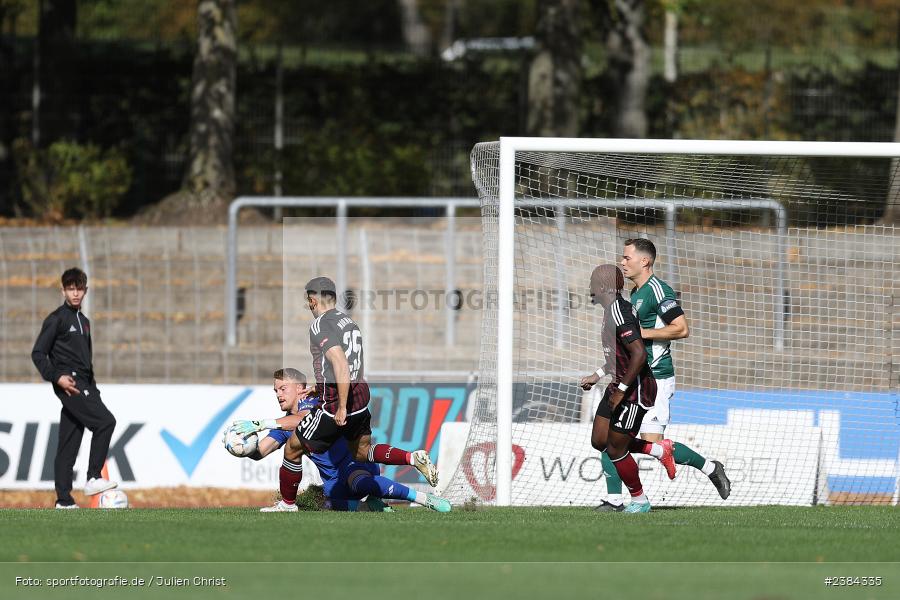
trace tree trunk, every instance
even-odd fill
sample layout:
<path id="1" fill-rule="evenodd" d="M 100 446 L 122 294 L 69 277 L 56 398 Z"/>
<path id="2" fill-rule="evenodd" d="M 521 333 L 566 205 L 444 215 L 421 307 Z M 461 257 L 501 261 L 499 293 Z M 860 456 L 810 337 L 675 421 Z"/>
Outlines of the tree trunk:
<path id="1" fill-rule="evenodd" d="M 36 147 L 45 147 L 59 139 L 77 139 L 78 111 L 72 93 L 74 85 L 76 48 L 75 33 L 77 18 L 77 0 L 40 0 L 39 29 L 35 59 L 35 85 L 33 91 L 33 123 L 32 140 Z"/>
<path id="2" fill-rule="evenodd" d="M 677 61 L 678 45 L 678 13 L 670 7 L 666 8 L 665 15 L 664 40 L 664 80 L 670 84 L 676 82 L 678 75 L 678 65 Z"/>
<path id="3" fill-rule="evenodd" d="M 889 186 L 886 201 L 886 206 L 881 220 L 881 224 L 886 225 L 900 225 L 900 159 L 895 158 L 891 161 L 891 165 L 889 175 Z M 900 65 L 898 65 L 898 88 L 895 118 L 894 142 L 900 142 Z M 898 20 L 898 54 L 900 54 L 900 20 Z"/>
<path id="4" fill-rule="evenodd" d="M 418 5 L 418 0 L 400 0 L 400 5 L 403 19 L 402 28 L 405 42 L 407 46 L 414 55 L 421 57 L 428 56 L 431 50 L 432 43 L 431 36 L 431 32 L 422 20 Z"/>
<path id="5" fill-rule="evenodd" d="M 539 0 L 539 19 L 536 33 L 537 51 L 530 66 L 528 86 L 528 109 L 527 130 L 529 135 L 575 137 L 579 135 L 579 103 L 582 79 L 581 59 L 582 43 L 579 26 L 579 0 Z"/>
<path id="6" fill-rule="evenodd" d="M 5 4 L 0 0 L 0 32 L 5 32 L 0 38 L 0 88 L 10 90 L 20 89 L 21 75 L 15 67 L 17 58 L 17 22 L 26 7 L 20 4 Z M 6 165 L 6 161 L 10 160 L 11 142 L 19 132 L 21 125 L 18 121 L 19 116 L 14 110 L 15 102 L 11 93 L 5 93 L 0 96 L 0 169 Z M 5 202 L 8 198 L 4 190 L 0 195 L 0 210 L 5 209 Z"/>
<path id="7" fill-rule="evenodd" d="M 442 51 L 450 47 L 455 40 L 458 20 L 465 0 L 447 0 L 445 7 L 445 11 L 443 27 L 441 37 L 441 41 L 440 50 Z"/>
<path id="8" fill-rule="evenodd" d="M 645 0 L 614 0 L 614 6 L 618 17 L 613 20 L 607 41 L 609 61 L 618 92 L 617 105 L 617 113 L 613 126 L 614 136 L 629 138 L 643 138 L 647 136 L 648 125 L 645 104 L 650 75 L 650 49 L 645 37 L 643 29 L 645 13 Z"/>
<path id="9" fill-rule="evenodd" d="M 220 210 L 233 198 L 235 191 L 233 160 L 233 138 L 235 114 L 236 63 L 237 59 L 235 0 L 200 0 L 198 6 L 198 43 L 193 70 L 191 104 L 190 153 L 184 187 L 188 193 L 187 208 Z"/>

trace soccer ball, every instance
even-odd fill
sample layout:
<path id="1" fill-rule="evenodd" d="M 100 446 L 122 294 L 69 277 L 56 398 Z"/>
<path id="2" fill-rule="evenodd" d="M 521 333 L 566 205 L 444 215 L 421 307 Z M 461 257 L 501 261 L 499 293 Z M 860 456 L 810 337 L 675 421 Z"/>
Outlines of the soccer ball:
<path id="1" fill-rule="evenodd" d="M 258 437 L 257 433 L 251 433 L 246 435 L 242 435 L 229 428 L 225 433 L 224 440 L 225 447 L 228 452 L 237 457 L 246 457 L 253 453 L 258 448 Z"/>
<path id="2" fill-rule="evenodd" d="M 114 489 L 112 490 L 107 490 L 100 495 L 99 502 L 99 507 L 102 508 L 113 509 L 128 508 L 129 504 L 127 495 L 121 490 Z"/>

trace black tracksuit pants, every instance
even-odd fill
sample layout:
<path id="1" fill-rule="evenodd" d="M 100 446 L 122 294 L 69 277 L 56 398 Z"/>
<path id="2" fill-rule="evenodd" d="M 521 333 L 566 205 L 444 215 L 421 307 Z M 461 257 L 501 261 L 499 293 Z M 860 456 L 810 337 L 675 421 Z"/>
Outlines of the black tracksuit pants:
<path id="1" fill-rule="evenodd" d="M 92 433 L 87 474 L 87 479 L 100 477 L 103 466 L 107 456 L 116 421 L 113 415 L 103 403 L 96 384 L 77 377 L 76 386 L 81 393 L 70 397 L 62 389 L 54 384 L 54 390 L 62 405 L 59 424 L 59 433 L 57 450 L 55 460 L 55 485 L 58 503 L 71 505 L 74 501 L 71 495 L 73 484 L 73 469 L 82 440 L 85 427 Z"/>

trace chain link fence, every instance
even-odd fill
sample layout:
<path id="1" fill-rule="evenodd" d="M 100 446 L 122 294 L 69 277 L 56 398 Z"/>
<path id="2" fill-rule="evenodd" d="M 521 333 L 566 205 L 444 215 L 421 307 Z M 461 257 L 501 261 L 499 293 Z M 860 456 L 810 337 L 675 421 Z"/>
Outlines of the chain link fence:
<path id="1" fill-rule="evenodd" d="M 303 266 L 303 281 L 318 273 L 334 274 L 338 262 L 333 246 L 320 241 L 334 237 L 333 220 L 323 219 L 304 228 L 304 255 L 285 262 L 281 226 L 242 227 L 238 247 L 238 346 L 225 347 L 225 228 L 57 227 L 0 229 L 0 381 L 40 381 L 29 354 L 44 317 L 62 302 L 58 278 L 67 267 L 81 266 L 89 275 L 85 313 L 95 324 L 93 336 L 95 372 L 99 382 L 212 383 L 250 383 L 269 378 L 273 370 L 283 365 L 285 268 Z M 444 234 L 440 227 L 402 227 L 386 224 L 356 224 L 349 227 L 350 261 L 347 274 L 348 289 L 361 290 L 364 271 L 383 289 L 442 289 Z M 387 343 L 369 357 L 369 370 L 471 371 L 475 368 L 480 322 L 475 311 L 459 316 L 461 334 L 454 348 L 445 348 L 442 324 L 430 313 L 414 314 L 407 312 L 373 314 L 371 323 L 382 331 Z M 481 285 L 480 230 L 459 231 L 457 276 L 461 286 L 471 289 Z M 309 320 L 307 314 L 290 316 L 290 327 L 306 328 Z M 393 346 L 388 339 L 403 339 L 403 345 Z"/>

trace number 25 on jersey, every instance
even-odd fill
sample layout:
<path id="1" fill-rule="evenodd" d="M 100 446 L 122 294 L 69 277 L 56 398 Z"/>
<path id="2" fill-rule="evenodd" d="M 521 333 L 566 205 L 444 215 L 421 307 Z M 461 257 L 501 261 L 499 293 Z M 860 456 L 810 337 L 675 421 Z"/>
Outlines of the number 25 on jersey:
<path id="1" fill-rule="evenodd" d="M 351 381 L 357 380 L 362 363 L 362 355 L 361 332 L 357 329 L 345 332 L 343 336 L 343 344 L 345 355 L 347 359 L 349 368 Z"/>

